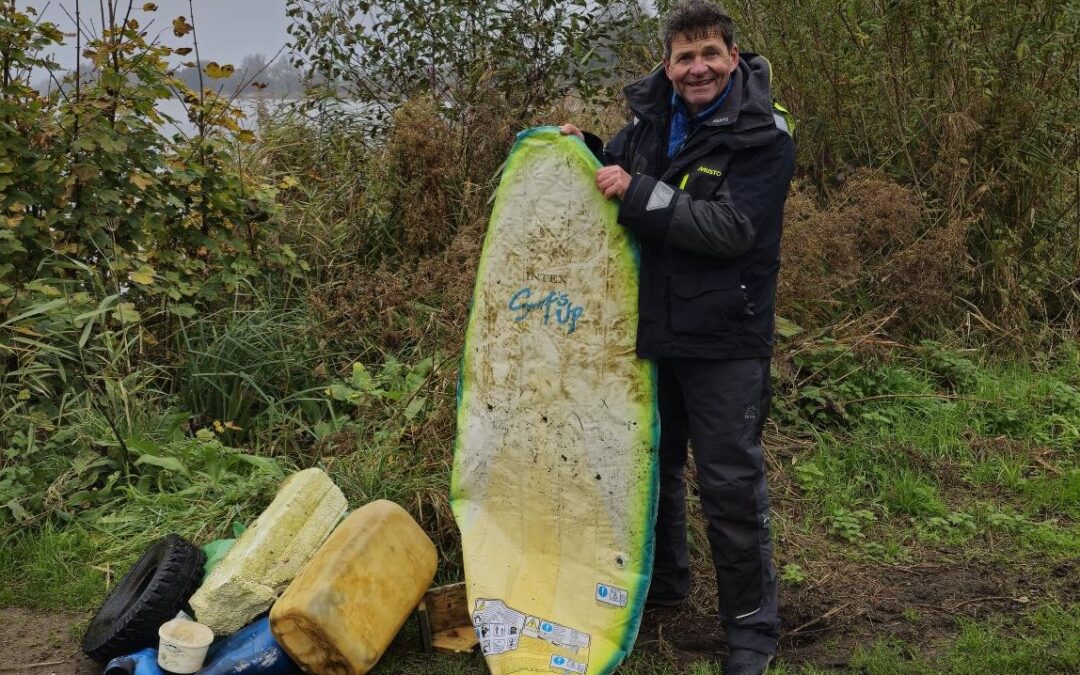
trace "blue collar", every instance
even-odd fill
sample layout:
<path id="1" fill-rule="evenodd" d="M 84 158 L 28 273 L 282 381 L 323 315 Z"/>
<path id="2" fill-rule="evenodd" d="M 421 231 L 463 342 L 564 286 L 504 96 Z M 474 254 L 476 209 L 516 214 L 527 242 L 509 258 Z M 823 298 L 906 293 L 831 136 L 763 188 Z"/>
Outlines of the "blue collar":
<path id="1" fill-rule="evenodd" d="M 671 100 L 672 112 L 671 132 L 669 138 L 668 157 L 673 157 L 685 142 L 702 123 L 719 109 L 732 89 L 734 81 L 733 75 L 724 90 L 709 106 L 690 119 L 689 112 L 683 99 L 673 92 Z"/>
<path id="2" fill-rule="evenodd" d="M 699 124 L 706 117 L 713 114 L 721 106 L 731 90 L 734 82 L 734 76 L 731 76 L 725 88 L 713 101 L 707 108 L 700 112 L 693 118 L 693 122 Z M 671 104 L 675 110 L 689 117 L 689 112 L 683 99 L 677 93 L 673 91 L 671 100 Z"/>

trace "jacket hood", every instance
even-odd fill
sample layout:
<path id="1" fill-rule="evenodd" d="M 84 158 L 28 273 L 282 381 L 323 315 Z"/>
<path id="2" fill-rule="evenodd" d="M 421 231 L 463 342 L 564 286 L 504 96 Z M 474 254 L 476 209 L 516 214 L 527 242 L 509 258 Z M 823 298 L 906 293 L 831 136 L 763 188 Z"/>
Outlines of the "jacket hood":
<path id="1" fill-rule="evenodd" d="M 764 128 L 775 129 L 770 88 L 771 76 L 771 66 L 766 58 L 750 52 L 740 54 L 738 66 L 732 75 L 733 82 L 731 91 L 721 106 L 704 125 L 712 127 L 721 127 L 724 131 L 741 132 Z M 648 120 L 660 128 L 664 127 L 670 114 L 673 87 L 661 64 L 648 75 L 626 86 L 623 92 L 631 109 L 640 117 Z"/>

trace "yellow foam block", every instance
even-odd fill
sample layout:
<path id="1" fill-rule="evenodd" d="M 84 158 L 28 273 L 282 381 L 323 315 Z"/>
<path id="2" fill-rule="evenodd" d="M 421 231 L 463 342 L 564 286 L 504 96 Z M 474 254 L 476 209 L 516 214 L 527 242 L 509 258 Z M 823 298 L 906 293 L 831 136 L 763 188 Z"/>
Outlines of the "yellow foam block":
<path id="1" fill-rule="evenodd" d="M 200 622 L 208 626 L 218 635 L 226 635 L 240 629 L 271 606 L 278 596 L 308 562 L 347 511 L 347 502 L 340 490 L 325 473 L 315 467 L 296 473 L 284 482 L 272 503 L 240 537 L 191 598 L 190 604 Z"/>

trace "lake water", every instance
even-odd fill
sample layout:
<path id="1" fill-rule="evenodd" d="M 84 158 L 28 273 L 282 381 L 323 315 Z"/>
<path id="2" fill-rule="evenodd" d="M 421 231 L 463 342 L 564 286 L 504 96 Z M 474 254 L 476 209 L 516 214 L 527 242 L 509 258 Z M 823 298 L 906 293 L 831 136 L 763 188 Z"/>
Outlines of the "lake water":
<path id="1" fill-rule="evenodd" d="M 300 111 L 300 99 L 263 98 L 246 97 L 234 100 L 233 105 L 241 109 L 246 117 L 239 121 L 242 128 L 256 131 L 261 117 L 288 114 L 304 115 L 310 119 L 318 118 L 319 112 L 310 110 Z M 164 130 L 169 136 L 178 131 L 187 136 L 194 136 L 197 132 L 197 128 L 189 119 L 184 103 L 178 99 L 165 99 L 158 102 L 157 107 L 159 112 L 173 119 L 175 123 L 166 123 Z M 340 109 L 361 116 L 368 106 L 358 103 L 340 102 L 335 104 Z"/>
<path id="2" fill-rule="evenodd" d="M 240 120 L 241 127 L 252 130 L 256 129 L 260 113 L 267 114 L 282 110 L 290 102 L 285 99 L 270 99 L 245 98 L 234 101 L 233 105 L 243 110 L 247 118 Z M 178 131 L 187 136 L 194 136 L 197 132 L 196 125 L 189 120 L 186 108 L 183 102 L 178 99 L 165 99 L 158 102 L 157 107 L 159 112 L 173 119 L 176 123 L 166 123 L 163 130 L 170 135 Z"/>

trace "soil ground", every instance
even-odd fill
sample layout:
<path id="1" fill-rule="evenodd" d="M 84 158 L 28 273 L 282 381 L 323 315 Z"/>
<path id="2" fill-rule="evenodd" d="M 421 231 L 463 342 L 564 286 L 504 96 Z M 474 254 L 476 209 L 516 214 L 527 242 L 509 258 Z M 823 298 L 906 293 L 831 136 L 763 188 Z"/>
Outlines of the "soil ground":
<path id="1" fill-rule="evenodd" d="M 25 610 L 16 608 L 2 608 L 0 612 L 0 652 L 5 658 L 0 664 L 0 672 L 23 675 L 99 675 L 102 670 L 100 666 L 83 655 L 79 648 L 79 627 L 83 625 L 87 617 L 79 614 Z"/>
<path id="2" fill-rule="evenodd" d="M 1026 605 L 1054 600 L 1068 607 L 1080 601 L 1080 563 L 1066 563 L 1055 568 L 1049 577 L 1040 577 L 1034 569 L 977 562 L 922 562 L 903 566 L 871 565 L 833 561 L 833 570 L 816 583 L 802 587 L 781 584 L 780 612 L 785 624 L 778 657 L 788 664 L 811 664 L 820 668 L 846 670 L 856 647 L 868 647 L 882 639 L 897 639 L 916 647 L 921 654 L 928 656 L 957 635 L 957 619 L 984 620 L 994 614 L 1018 614 Z M 683 670 L 692 662 L 720 660 L 718 649 L 725 639 L 714 614 L 692 603 L 681 608 L 647 610 L 636 648 L 660 653 Z"/>
<path id="3" fill-rule="evenodd" d="M 780 659 L 790 664 L 807 664 L 844 671 L 855 649 L 883 638 L 899 638 L 928 656 L 956 635 L 957 618 L 984 620 L 994 613 L 1011 614 L 1029 604 L 1054 600 L 1067 605 L 1080 602 L 1080 563 L 1064 563 L 1046 574 L 1033 568 L 984 562 L 954 561 L 939 558 L 901 566 L 869 565 L 852 561 L 832 560 L 817 582 L 800 586 L 782 584 L 781 610 L 786 626 L 781 640 Z M 100 673 L 100 667 L 79 653 L 78 633 L 86 618 L 80 614 L 10 609 L 0 610 L 0 653 L 8 656 L 0 672 L 33 675 L 88 675 Z M 708 594 L 695 594 L 695 599 L 680 608 L 649 610 L 645 615 L 636 650 L 661 654 L 678 672 L 685 671 L 691 663 L 720 660 L 723 635 L 713 611 L 701 600 Z M 416 649 L 414 641 L 396 641 L 393 651 Z"/>

